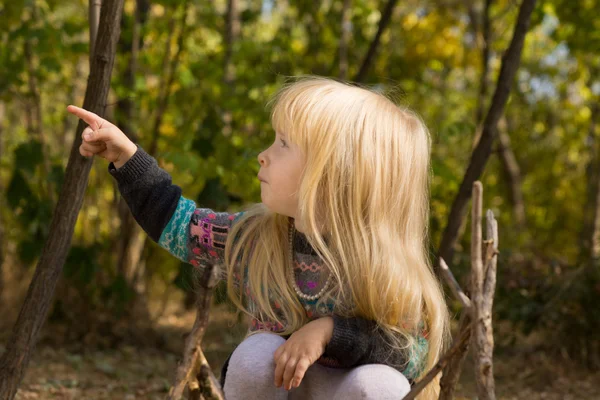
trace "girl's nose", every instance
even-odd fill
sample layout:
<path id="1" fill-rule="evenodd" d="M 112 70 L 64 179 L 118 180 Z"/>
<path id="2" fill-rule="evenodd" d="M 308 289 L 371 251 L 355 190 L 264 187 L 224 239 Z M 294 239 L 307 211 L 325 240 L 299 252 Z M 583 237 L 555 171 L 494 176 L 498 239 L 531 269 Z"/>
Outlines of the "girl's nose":
<path id="1" fill-rule="evenodd" d="M 258 156 L 258 161 L 261 166 L 265 166 L 266 162 L 266 160 L 264 156 L 264 152 L 260 152 Z"/>

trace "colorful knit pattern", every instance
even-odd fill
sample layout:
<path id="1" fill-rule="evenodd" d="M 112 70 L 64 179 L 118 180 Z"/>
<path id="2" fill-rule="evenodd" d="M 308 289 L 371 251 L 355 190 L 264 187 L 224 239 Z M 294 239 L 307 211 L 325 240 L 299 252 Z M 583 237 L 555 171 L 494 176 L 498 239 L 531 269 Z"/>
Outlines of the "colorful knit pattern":
<path id="1" fill-rule="evenodd" d="M 407 366 L 403 372 L 404 375 L 413 380 L 417 378 L 425 368 L 426 360 L 427 355 L 429 346 L 428 341 L 424 335 L 418 335 L 417 338 L 417 342 L 414 351 L 414 355 L 409 361 Z"/>
<path id="2" fill-rule="evenodd" d="M 197 208 L 194 202 L 181 196 L 174 214 L 162 233 L 158 243 L 162 247 L 181 260 L 197 267 L 205 265 L 210 262 L 217 264 L 224 264 L 224 251 L 228 233 L 232 225 L 240 219 L 244 212 L 235 213 L 217 212 L 207 208 Z"/>
<path id="3" fill-rule="evenodd" d="M 187 246 L 188 238 L 188 226 L 191 216 L 196 208 L 195 203 L 181 196 L 176 209 L 171 219 L 163 231 L 159 240 L 158 244 L 180 260 L 189 263 Z"/>

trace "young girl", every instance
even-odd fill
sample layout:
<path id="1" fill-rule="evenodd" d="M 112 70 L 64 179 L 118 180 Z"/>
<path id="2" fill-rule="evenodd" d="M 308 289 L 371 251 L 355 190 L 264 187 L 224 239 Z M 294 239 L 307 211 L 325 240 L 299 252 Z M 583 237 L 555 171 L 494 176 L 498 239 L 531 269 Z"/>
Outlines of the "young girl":
<path id="1" fill-rule="evenodd" d="M 84 156 L 100 155 L 110 161 L 108 168 L 138 223 L 154 241 L 178 258 L 201 269 L 208 262 L 221 266 L 222 278 L 227 280 L 228 297 L 252 319 L 246 339 L 236 348 L 222 368 L 221 380 L 227 400 L 247 398 L 282 399 L 400 399 L 437 361 L 448 338 L 448 312 L 441 288 L 433 273 L 427 251 L 427 229 L 429 208 L 430 134 L 419 116 L 375 91 L 326 78 L 309 76 L 286 83 L 274 98 L 271 117 L 274 130 L 274 143 L 258 156 L 262 202 L 237 213 L 216 212 L 206 208 L 197 208 L 194 202 L 181 196 L 181 188 L 172 184 L 170 175 L 158 166 L 156 160 L 132 142 L 114 125 L 83 109 L 69 105 L 68 110 L 88 123 L 79 152 Z M 437 398 L 440 380 L 434 380 L 420 398 Z"/>

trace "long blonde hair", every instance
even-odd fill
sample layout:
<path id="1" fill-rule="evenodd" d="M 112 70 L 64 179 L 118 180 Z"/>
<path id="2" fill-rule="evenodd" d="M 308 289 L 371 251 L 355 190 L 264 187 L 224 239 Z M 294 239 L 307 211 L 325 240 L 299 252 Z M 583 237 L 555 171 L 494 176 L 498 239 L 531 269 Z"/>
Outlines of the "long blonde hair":
<path id="1" fill-rule="evenodd" d="M 306 164 L 298 191 L 299 204 L 296 218 L 305 229 L 306 238 L 333 275 L 334 283 L 320 301 L 335 300 L 335 314 L 346 316 L 356 316 L 376 321 L 394 347 L 411 357 L 417 334 L 421 328 L 427 332 L 428 350 L 419 367 L 418 380 L 437 362 L 449 336 L 449 314 L 440 283 L 434 275 L 427 249 L 429 209 L 430 153 L 431 141 L 429 132 L 419 116 L 407 108 L 399 106 L 383 94 L 353 84 L 315 76 L 303 76 L 284 84 L 272 101 L 271 121 L 276 131 L 285 132 L 289 141 L 298 146 L 306 157 Z M 251 206 L 231 230 L 226 246 L 227 286 L 230 299 L 243 311 L 256 319 L 274 321 L 285 326 L 280 335 L 288 335 L 302 327 L 308 320 L 305 311 L 286 278 L 289 265 L 288 233 L 289 217 L 270 211 L 260 202 Z M 245 265 L 252 303 L 234 282 L 233 275 L 244 276 Z M 438 397 L 439 377 L 422 394 L 422 398 Z M 280 307 L 276 312 L 272 299 L 277 299 Z"/>

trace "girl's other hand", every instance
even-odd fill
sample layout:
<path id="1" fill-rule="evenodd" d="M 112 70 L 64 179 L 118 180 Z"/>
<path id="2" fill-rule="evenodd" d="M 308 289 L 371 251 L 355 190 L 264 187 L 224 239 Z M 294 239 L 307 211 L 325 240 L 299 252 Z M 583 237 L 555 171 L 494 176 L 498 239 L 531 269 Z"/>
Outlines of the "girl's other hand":
<path id="1" fill-rule="evenodd" d="M 77 116 L 89 125 L 82 131 L 82 143 L 79 149 L 81 155 L 87 157 L 98 155 L 110 162 L 113 162 L 116 168 L 119 168 L 129 160 L 137 150 L 137 146 L 117 127 L 108 121 L 89 111 L 69 104 L 67 111 Z"/>
<path id="2" fill-rule="evenodd" d="M 275 367 L 275 386 L 279 387 L 283 384 L 286 390 L 299 386 L 305 374 L 306 370 L 320 358 L 331 338 L 334 326 L 332 317 L 323 317 L 310 322 L 292 334 L 288 340 L 275 351 L 274 355 Z"/>

